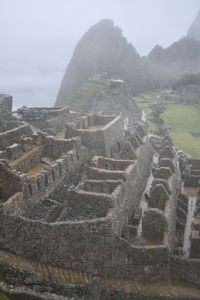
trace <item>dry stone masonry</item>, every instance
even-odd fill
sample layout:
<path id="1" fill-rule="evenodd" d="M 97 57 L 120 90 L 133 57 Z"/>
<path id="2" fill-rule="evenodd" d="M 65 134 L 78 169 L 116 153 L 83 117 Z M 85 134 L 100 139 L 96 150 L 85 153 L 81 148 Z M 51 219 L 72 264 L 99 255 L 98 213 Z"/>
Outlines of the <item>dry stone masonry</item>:
<path id="1" fill-rule="evenodd" d="M 0 128 L 0 250 L 0 289 L 12 298 L 12 294 L 21 294 L 21 299 L 62 299 L 63 296 L 75 299 L 137 299 L 145 292 L 144 283 L 152 286 L 164 281 L 168 284 L 172 280 L 181 280 L 199 285 L 200 266 L 200 202 L 198 197 L 200 168 L 199 160 L 190 159 L 176 150 L 169 137 L 150 136 L 143 121 L 135 122 L 133 126 L 127 126 L 127 116 L 106 114 L 84 114 L 72 112 L 67 108 L 22 108 L 12 114 L 12 97 L 1 95 L 0 108 L 1 119 Z M 130 284 L 130 293 L 134 293 L 135 282 L 141 286 L 141 291 L 130 298 L 124 288 L 125 284 Z M 191 190 L 196 200 L 191 222 L 190 215 Z M 153 299 L 169 299 L 159 297 L 159 290 Z M 16 286 L 16 290 L 10 291 L 9 284 Z M 187 240 L 189 252 L 184 251 Z M 177 299 L 182 299 L 177 291 Z M 113 82 L 114 86 L 120 82 Z"/>

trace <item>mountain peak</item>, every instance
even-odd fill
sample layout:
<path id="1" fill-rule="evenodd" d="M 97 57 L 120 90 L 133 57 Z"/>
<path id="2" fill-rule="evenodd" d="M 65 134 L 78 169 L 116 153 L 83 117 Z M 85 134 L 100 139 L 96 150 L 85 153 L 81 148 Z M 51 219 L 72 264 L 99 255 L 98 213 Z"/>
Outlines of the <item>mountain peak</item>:
<path id="1" fill-rule="evenodd" d="M 200 42 L 200 11 L 199 11 L 196 18 L 195 19 L 191 25 L 188 31 L 187 36 L 187 37 L 192 39 L 199 40 Z"/>
<path id="2" fill-rule="evenodd" d="M 99 73 L 106 72 L 111 73 L 116 76 L 126 80 L 128 78 L 124 78 L 124 73 L 130 73 L 132 71 L 130 66 L 134 64 L 137 68 L 138 63 L 140 63 L 140 57 L 133 46 L 132 46 L 122 34 L 122 31 L 119 27 L 115 26 L 113 21 L 109 19 L 103 19 L 93 26 L 86 32 L 78 43 L 74 51 L 73 56 L 68 66 L 60 87 L 56 102 L 56 105 L 64 105 L 68 103 L 76 90 L 90 78 L 94 75 Z M 127 71 L 123 71 L 124 68 Z"/>

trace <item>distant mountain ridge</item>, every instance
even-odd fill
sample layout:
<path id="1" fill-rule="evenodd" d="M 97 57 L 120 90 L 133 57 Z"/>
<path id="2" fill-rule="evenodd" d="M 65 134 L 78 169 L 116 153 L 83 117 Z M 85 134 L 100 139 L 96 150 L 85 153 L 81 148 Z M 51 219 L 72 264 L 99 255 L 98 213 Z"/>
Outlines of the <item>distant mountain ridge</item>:
<path id="1" fill-rule="evenodd" d="M 163 71 L 166 75 L 178 78 L 185 74 L 190 73 L 196 73 L 200 72 L 200 41 L 187 38 L 184 38 L 180 40 L 172 44 L 172 45 L 165 49 L 158 45 L 149 53 L 148 57 L 148 61 L 156 67 Z"/>
<path id="2" fill-rule="evenodd" d="M 158 45 L 154 47 L 148 56 L 148 61 L 155 67 L 160 69 L 164 73 L 169 76 L 171 76 L 175 78 L 179 78 L 185 74 L 197 73 L 200 72 L 200 10 L 197 16 L 191 25 L 186 36 L 179 40 L 175 42 L 171 45 L 165 49 Z"/>

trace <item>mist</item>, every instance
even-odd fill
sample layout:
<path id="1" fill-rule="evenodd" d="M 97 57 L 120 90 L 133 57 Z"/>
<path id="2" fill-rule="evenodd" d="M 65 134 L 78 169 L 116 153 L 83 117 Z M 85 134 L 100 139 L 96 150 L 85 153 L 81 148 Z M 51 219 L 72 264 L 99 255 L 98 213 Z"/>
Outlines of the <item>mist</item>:
<path id="1" fill-rule="evenodd" d="M 199 0 L 114 0 L 107 1 L 77 0 L 72 1 L 62 0 L 0 0 L 0 39 L 1 43 L 0 58 L 0 93 L 7 93 L 13 95 L 14 99 L 14 109 L 23 105 L 30 106 L 53 106 L 63 76 L 77 43 L 85 32 L 93 25 L 102 19 L 109 18 L 113 20 L 115 24 L 121 28 L 125 37 L 132 43 L 141 56 L 147 55 L 152 48 L 157 44 L 167 47 L 175 41 L 183 37 L 200 9 L 200 5 Z"/>

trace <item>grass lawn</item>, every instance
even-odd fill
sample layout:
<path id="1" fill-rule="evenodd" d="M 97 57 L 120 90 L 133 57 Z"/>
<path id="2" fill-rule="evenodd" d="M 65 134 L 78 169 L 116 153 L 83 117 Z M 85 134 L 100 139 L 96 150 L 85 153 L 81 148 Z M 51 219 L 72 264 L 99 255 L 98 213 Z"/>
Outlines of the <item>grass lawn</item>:
<path id="1" fill-rule="evenodd" d="M 176 145 L 194 157 L 200 157 L 200 136 L 193 136 L 192 133 L 200 133 L 200 109 L 192 107 L 193 106 L 172 104 L 166 106 L 166 111 L 162 114 L 162 118 L 171 125 L 172 128 L 169 130 L 169 134 Z"/>
<path id="2" fill-rule="evenodd" d="M 200 108 L 196 108 L 188 105 L 174 104 L 164 104 L 166 108 L 163 114 L 161 114 L 162 119 L 170 125 L 171 129 L 168 130 L 169 134 L 173 141 L 175 145 L 195 158 L 200 158 L 200 136 L 195 136 L 195 133 L 200 135 Z M 155 96 L 163 93 L 156 90 L 156 92 L 151 92 L 148 94 L 143 94 L 133 98 L 138 105 L 145 113 L 149 122 L 149 130 L 154 131 L 156 130 L 156 125 L 150 121 L 150 116 L 152 111 L 151 106 L 152 103 L 163 103 Z"/>
<path id="3" fill-rule="evenodd" d="M 174 142 L 178 147 L 186 152 L 195 158 L 199 158 L 200 156 L 200 137 L 195 137 L 191 135 L 192 134 L 186 132 L 174 131 L 173 130 L 169 132 L 169 134 Z"/>
<path id="4" fill-rule="evenodd" d="M 173 130 L 184 132 L 182 131 L 200 133 L 200 109 L 195 108 L 191 106 L 186 105 L 182 105 L 170 104 L 172 105 L 167 105 L 166 108 L 165 112 L 162 114 L 162 118 L 171 125 Z"/>

